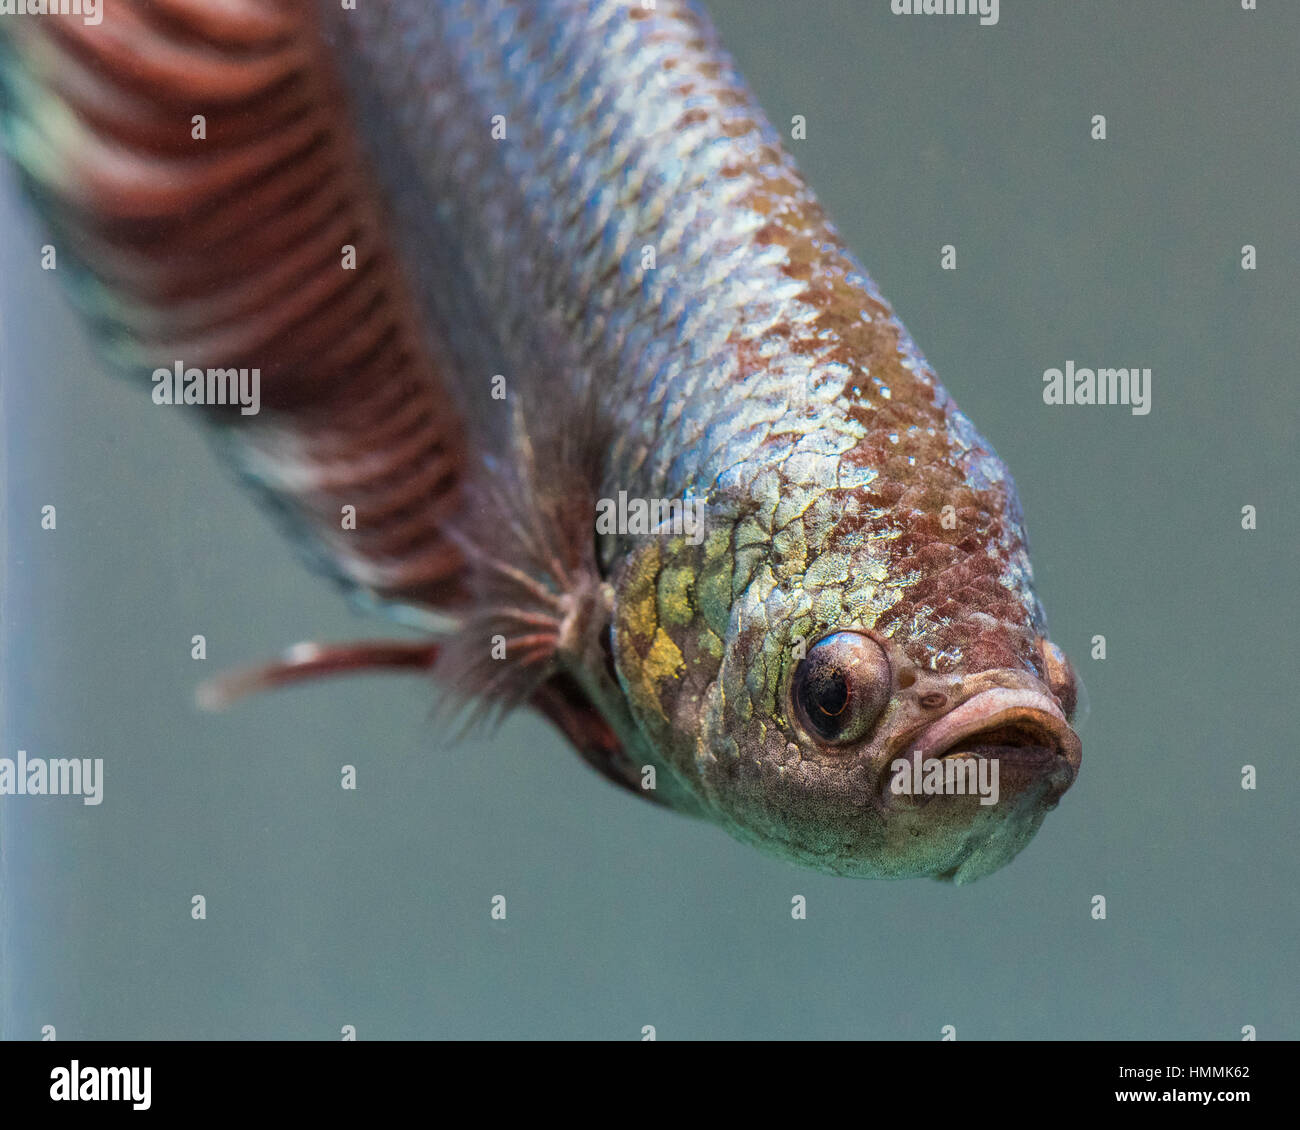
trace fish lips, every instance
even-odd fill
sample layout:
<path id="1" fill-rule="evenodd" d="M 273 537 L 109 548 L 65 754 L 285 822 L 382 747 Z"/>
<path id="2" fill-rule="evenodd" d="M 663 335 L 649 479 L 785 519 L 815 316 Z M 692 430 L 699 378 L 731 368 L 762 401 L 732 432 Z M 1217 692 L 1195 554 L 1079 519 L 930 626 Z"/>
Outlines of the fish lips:
<path id="1" fill-rule="evenodd" d="M 1001 786 L 1019 794 L 1034 784 L 1042 787 L 1047 805 L 1053 806 L 1076 779 L 1081 762 L 1081 743 L 1056 702 L 1045 692 L 1023 689 L 995 688 L 979 692 L 927 727 L 908 748 L 905 755 L 910 762 L 919 756 L 922 762 L 954 757 L 996 758 Z"/>

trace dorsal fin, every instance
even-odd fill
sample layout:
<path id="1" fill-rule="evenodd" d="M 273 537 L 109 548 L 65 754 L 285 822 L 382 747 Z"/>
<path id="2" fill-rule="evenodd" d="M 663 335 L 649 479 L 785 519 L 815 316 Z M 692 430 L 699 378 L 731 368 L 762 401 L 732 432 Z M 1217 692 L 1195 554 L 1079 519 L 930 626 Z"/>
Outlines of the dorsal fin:
<path id="1" fill-rule="evenodd" d="M 310 551 L 317 566 L 355 590 L 414 606 L 446 606 L 460 599 L 461 556 L 441 528 L 458 505 L 464 458 L 449 382 L 398 269 L 327 51 L 316 31 L 314 6 L 305 0 L 103 0 L 102 23 L 55 16 L 0 21 L 5 141 L 54 236 L 60 267 L 113 365 L 147 387 L 157 369 L 258 369 L 261 412 L 244 416 L 237 407 L 204 408 L 236 462 Z M 345 528 L 342 507 L 355 506 L 355 528 Z"/>

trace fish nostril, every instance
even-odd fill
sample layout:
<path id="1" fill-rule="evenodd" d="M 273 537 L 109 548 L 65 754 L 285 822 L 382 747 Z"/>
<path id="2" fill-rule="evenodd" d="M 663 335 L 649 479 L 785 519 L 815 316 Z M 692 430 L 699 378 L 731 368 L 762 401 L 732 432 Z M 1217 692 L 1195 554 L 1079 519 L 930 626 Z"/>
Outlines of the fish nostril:
<path id="1" fill-rule="evenodd" d="M 947 702 L 947 697 L 943 694 L 939 692 L 931 692 L 921 696 L 918 701 L 921 706 L 930 709 L 941 707 Z"/>
<path id="2" fill-rule="evenodd" d="M 909 688 L 915 684 L 917 680 L 916 672 L 910 667 L 899 672 L 898 679 L 898 684 L 900 688 L 905 689 Z"/>

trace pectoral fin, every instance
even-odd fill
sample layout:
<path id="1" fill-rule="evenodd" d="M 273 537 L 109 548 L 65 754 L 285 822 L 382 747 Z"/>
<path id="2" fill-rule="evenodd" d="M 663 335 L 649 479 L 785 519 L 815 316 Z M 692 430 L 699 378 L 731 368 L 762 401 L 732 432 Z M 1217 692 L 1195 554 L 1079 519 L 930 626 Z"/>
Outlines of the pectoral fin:
<path id="1" fill-rule="evenodd" d="M 661 802 L 656 792 L 643 788 L 640 767 L 628 756 L 614 731 L 572 678 L 562 674 L 550 678 L 534 694 L 529 703 L 551 721 L 568 739 L 585 761 L 610 781 L 645 799 Z"/>

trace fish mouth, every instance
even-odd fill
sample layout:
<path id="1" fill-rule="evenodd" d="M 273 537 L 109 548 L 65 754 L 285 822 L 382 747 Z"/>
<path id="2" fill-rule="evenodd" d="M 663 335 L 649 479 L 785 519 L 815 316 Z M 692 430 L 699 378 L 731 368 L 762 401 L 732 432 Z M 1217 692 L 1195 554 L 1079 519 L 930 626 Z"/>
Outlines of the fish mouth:
<path id="1" fill-rule="evenodd" d="M 1041 778 L 1054 801 L 1069 788 L 1077 775 L 1081 761 L 1081 742 L 1055 701 L 1045 692 L 995 687 L 976 694 L 925 729 L 908 750 L 909 759 L 919 754 L 923 761 L 963 757 L 997 759 L 1001 772 L 1011 785 L 1024 785 Z"/>

